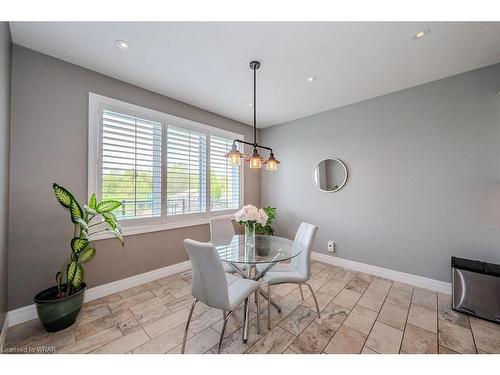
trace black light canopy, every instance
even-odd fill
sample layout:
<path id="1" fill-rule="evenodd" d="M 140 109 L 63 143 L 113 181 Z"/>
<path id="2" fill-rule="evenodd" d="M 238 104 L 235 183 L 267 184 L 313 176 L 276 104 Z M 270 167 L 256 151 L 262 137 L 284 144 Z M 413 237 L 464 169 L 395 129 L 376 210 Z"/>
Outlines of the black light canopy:
<path id="1" fill-rule="evenodd" d="M 280 163 L 274 156 L 273 150 L 269 147 L 259 145 L 256 140 L 256 129 L 257 131 L 256 122 L 256 72 L 260 67 L 260 61 L 251 61 L 249 65 L 253 72 L 254 84 L 253 107 L 254 116 L 253 125 L 253 143 L 243 141 L 238 139 L 234 140 L 230 151 L 225 156 L 230 159 L 232 165 L 238 166 L 242 158 L 243 160 L 246 156 L 237 149 L 236 143 L 249 145 L 253 147 L 253 151 L 251 156 L 245 160 L 249 163 L 250 168 L 254 169 L 258 169 L 262 167 L 262 164 L 265 164 L 268 171 L 275 171 Z M 261 157 L 258 151 L 259 148 L 270 151 L 270 155 L 268 159 Z"/>

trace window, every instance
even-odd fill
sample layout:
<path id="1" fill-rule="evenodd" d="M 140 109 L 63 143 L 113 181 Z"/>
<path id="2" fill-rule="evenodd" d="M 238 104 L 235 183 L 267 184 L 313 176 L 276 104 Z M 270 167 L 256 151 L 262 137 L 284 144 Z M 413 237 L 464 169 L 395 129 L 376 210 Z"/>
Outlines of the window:
<path id="1" fill-rule="evenodd" d="M 234 209 L 239 208 L 239 183 L 240 177 L 239 175 L 240 169 L 232 166 L 228 159 L 224 156 L 231 148 L 232 144 L 232 140 L 215 136 L 210 137 L 210 202 L 212 211 Z"/>
<path id="2" fill-rule="evenodd" d="M 119 200 L 122 204 L 121 208 L 114 212 L 118 219 L 122 219 L 161 216 L 161 123 L 146 120 L 141 118 L 107 110 L 102 111 L 102 149 L 101 158 L 102 162 L 101 177 L 101 198 Z"/>
<path id="3" fill-rule="evenodd" d="M 207 193 L 206 182 L 207 175 L 206 170 L 206 135 L 200 132 L 169 126 L 167 129 L 167 197 L 166 201 L 167 209 L 167 215 L 176 215 L 181 214 L 206 212 L 206 195 Z"/>
<path id="4" fill-rule="evenodd" d="M 89 194 L 95 192 L 100 199 L 115 199 L 122 202 L 122 206 L 114 212 L 124 228 L 124 234 L 138 233 L 185 225 L 197 225 L 208 221 L 209 216 L 231 213 L 238 209 L 242 202 L 242 166 L 233 167 L 223 155 L 230 150 L 234 138 L 242 139 L 241 135 L 90 93 L 89 98 Z"/>

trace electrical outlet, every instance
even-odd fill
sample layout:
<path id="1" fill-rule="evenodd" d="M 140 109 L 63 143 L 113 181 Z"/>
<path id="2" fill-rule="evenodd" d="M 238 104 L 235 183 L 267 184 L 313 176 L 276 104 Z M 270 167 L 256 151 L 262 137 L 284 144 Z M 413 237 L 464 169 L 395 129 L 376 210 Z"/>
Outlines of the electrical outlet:
<path id="1" fill-rule="evenodd" d="M 330 240 L 327 244 L 328 244 L 328 252 L 330 252 L 334 253 L 335 251 L 335 246 L 334 241 Z"/>

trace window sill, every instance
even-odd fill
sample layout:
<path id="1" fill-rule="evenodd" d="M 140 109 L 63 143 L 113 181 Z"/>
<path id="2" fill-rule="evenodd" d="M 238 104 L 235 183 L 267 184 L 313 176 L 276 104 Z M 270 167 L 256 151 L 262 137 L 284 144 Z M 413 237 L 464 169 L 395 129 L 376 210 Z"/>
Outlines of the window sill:
<path id="1" fill-rule="evenodd" d="M 188 220 L 184 221 L 180 221 L 172 223 L 159 224 L 155 225 L 148 225 L 129 227 L 122 227 L 122 233 L 124 237 L 135 235 L 155 232 L 175 229 L 195 226 L 202 225 L 206 225 L 210 223 L 210 218 L 200 218 L 198 219 Z M 104 233 L 100 233 L 94 236 L 91 241 L 110 239 L 116 237 L 112 234 L 106 232 Z M 231 218 L 233 217 L 232 213 L 227 215 L 222 215 L 217 217 L 224 217 Z"/>

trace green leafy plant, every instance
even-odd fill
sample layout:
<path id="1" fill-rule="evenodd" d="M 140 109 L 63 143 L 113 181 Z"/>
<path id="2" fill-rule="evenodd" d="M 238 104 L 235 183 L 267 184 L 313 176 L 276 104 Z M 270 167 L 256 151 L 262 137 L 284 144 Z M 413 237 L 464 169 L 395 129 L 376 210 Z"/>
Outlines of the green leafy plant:
<path id="1" fill-rule="evenodd" d="M 71 295 L 79 291 L 84 280 L 85 274 L 83 265 L 92 259 L 96 255 L 96 250 L 92 244 L 92 240 L 93 236 L 99 233 L 108 232 L 120 241 L 123 247 L 123 238 L 121 230 L 116 218 L 112 211 L 120 207 L 122 202 L 111 200 L 105 200 L 98 202 L 94 193 L 91 197 L 87 205 L 81 206 L 70 191 L 54 183 L 53 188 L 56 198 L 63 207 L 69 210 L 71 220 L 74 225 L 74 235 L 70 242 L 71 253 L 55 276 L 58 289 L 58 297 L 61 298 Z M 62 286 L 66 284 L 65 288 Z"/>
<path id="2" fill-rule="evenodd" d="M 258 223 L 256 225 L 256 233 L 262 235 L 273 235 L 274 233 L 274 229 L 272 228 L 272 224 L 276 217 L 276 208 L 275 208 L 268 206 L 269 207 L 264 207 L 263 209 L 266 213 L 268 217 L 268 219 L 265 225 L 262 225 Z"/>

